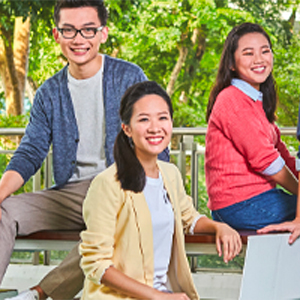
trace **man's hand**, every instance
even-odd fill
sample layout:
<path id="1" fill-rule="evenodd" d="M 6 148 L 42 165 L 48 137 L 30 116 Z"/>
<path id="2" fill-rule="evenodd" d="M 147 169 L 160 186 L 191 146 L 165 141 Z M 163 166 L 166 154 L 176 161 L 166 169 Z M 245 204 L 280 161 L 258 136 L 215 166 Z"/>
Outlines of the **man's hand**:
<path id="1" fill-rule="evenodd" d="M 16 191 L 23 185 L 24 181 L 22 177 L 18 172 L 11 170 L 9 170 L 4 173 L 0 181 L 0 204 L 9 196 Z M 2 216 L 1 208 L 0 206 L 0 221 L 1 219 L 1 214 Z"/>

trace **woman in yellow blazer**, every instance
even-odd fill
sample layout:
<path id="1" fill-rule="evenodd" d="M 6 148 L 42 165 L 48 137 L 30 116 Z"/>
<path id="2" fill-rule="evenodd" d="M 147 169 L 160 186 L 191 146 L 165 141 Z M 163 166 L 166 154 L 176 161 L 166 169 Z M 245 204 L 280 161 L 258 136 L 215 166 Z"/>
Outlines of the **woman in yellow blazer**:
<path id="1" fill-rule="evenodd" d="M 100 300 L 118 299 L 200 299 L 193 283 L 184 247 L 184 232 L 216 232 L 217 251 L 221 256 L 223 243 L 224 261 L 230 260 L 242 249 L 239 235 L 227 225 L 213 221 L 201 215 L 194 209 L 191 199 L 186 195 L 179 171 L 174 165 L 157 160 L 157 155 L 165 149 L 170 141 L 172 130 L 172 109 L 171 100 L 163 89 L 155 82 L 147 81 L 135 85 L 128 89 L 122 98 L 120 110 L 122 129 L 116 140 L 114 154 L 116 163 L 100 174 L 93 180 L 83 205 L 83 214 L 87 229 L 81 233 L 82 241 L 79 248 L 82 256 L 81 266 L 86 276 L 82 299 Z M 162 181 L 162 189 L 155 197 L 152 193 L 153 189 L 147 190 L 152 179 Z M 163 214 L 157 210 L 157 205 L 163 205 Z M 159 226 L 165 222 L 169 229 Z M 167 205 L 171 213 L 167 214 Z"/>

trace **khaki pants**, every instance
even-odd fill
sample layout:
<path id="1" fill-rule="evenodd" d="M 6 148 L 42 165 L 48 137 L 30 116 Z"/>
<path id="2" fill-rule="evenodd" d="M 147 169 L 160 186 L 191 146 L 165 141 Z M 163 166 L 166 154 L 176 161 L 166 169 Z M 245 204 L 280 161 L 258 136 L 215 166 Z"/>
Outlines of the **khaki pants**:
<path id="1" fill-rule="evenodd" d="M 84 229 L 84 224 L 82 216 L 82 204 L 90 184 L 92 180 L 87 180 L 78 182 L 69 183 L 59 189 L 50 189 L 33 193 L 26 193 L 9 197 L 2 202 L 1 206 L 2 216 L 0 222 L 0 282 L 1 282 L 10 260 L 14 245 L 16 235 L 26 235 L 37 231 L 46 230 L 80 230 Z M 49 273 L 40 283 L 40 286 L 47 295 L 54 299 L 71 299 L 82 289 L 84 277 L 79 265 L 80 257 L 78 251 L 78 247 L 75 247 L 60 265 Z"/>

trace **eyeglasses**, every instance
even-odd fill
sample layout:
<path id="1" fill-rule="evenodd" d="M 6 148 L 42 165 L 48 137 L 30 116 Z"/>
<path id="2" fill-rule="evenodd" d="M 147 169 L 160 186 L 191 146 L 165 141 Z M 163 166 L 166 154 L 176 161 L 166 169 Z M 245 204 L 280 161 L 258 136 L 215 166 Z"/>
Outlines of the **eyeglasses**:
<path id="1" fill-rule="evenodd" d="M 72 28 L 57 28 L 57 29 L 62 35 L 65 39 L 72 39 L 76 37 L 79 32 L 84 39 L 90 39 L 94 38 L 98 31 L 102 31 L 104 27 L 105 26 L 101 26 L 97 28 L 93 27 L 88 27 L 80 29 Z"/>

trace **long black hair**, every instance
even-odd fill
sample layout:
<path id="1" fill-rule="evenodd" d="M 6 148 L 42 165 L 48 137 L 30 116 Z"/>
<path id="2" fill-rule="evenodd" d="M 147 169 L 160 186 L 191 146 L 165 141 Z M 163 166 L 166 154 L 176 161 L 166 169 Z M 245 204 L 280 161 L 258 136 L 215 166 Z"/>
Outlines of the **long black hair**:
<path id="1" fill-rule="evenodd" d="M 125 134 L 121 129 L 115 141 L 114 148 L 114 157 L 117 168 L 116 178 L 121 182 L 122 189 L 126 190 L 130 190 L 134 192 L 141 192 L 145 186 L 146 178 L 145 172 L 140 162 L 136 156 L 133 146 L 132 140 Z M 146 81 L 137 83 L 127 89 L 122 98 L 120 106 L 120 117 L 123 124 L 129 125 L 132 116 L 134 104 L 140 99 L 147 95 L 154 94 L 163 98 L 166 102 L 168 106 L 171 119 L 173 116 L 173 111 L 170 97 L 162 87 L 154 81 Z"/>
<path id="2" fill-rule="evenodd" d="M 225 42 L 215 83 L 211 91 L 207 108 L 207 112 L 206 117 L 207 121 L 208 121 L 217 97 L 220 92 L 227 87 L 231 85 L 231 80 L 234 78 L 238 78 L 238 74 L 231 69 L 235 68 L 235 61 L 234 56 L 235 52 L 238 47 L 238 43 L 241 37 L 249 33 L 259 33 L 266 37 L 272 50 L 272 46 L 270 38 L 263 28 L 260 25 L 252 23 L 244 23 L 233 28 L 228 35 Z M 273 76 L 271 72 L 265 81 L 260 86 L 260 90 L 263 94 L 263 107 L 267 118 L 270 123 L 274 122 L 276 118 L 275 113 L 277 105 L 277 101 L 276 84 Z"/>

